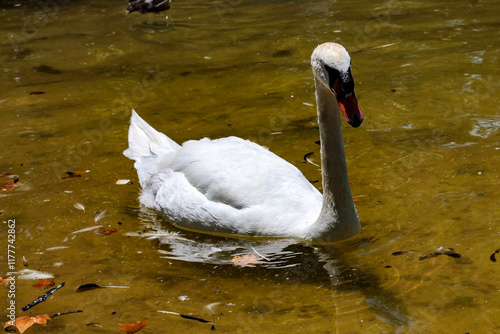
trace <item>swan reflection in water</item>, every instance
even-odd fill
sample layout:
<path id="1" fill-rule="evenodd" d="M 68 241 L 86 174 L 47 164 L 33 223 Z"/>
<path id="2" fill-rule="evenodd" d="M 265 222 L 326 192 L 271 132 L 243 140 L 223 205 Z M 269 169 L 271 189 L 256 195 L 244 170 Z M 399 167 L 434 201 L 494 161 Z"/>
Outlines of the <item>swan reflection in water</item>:
<path id="1" fill-rule="evenodd" d="M 303 285 L 317 286 L 328 294 L 334 292 L 334 298 L 340 298 L 344 294 L 355 293 L 361 296 L 362 304 L 357 298 L 356 305 L 342 305 L 342 308 L 352 310 L 367 308 L 383 321 L 392 324 L 397 328 L 402 328 L 410 325 L 410 320 L 404 304 L 390 289 L 386 289 L 381 282 L 384 279 L 361 263 L 362 255 L 374 250 L 376 238 L 355 238 L 345 242 L 326 245 L 314 245 L 301 243 L 291 239 L 236 239 L 220 237 L 184 231 L 164 222 L 153 210 L 142 207 L 138 214 L 145 227 L 141 233 L 135 235 L 158 241 L 160 258 L 191 263 L 210 264 L 218 267 L 211 275 L 231 276 L 232 277 L 244 274 L 261 277 L 271 284 L 280 285 L 281 290 L 289 284 L 291 288 L 295 285 Z M 236 256 L 243 256 L 253 254 L 260 259 L 258 264 L 244 268 L 234 265 L 231 260 Z"/>

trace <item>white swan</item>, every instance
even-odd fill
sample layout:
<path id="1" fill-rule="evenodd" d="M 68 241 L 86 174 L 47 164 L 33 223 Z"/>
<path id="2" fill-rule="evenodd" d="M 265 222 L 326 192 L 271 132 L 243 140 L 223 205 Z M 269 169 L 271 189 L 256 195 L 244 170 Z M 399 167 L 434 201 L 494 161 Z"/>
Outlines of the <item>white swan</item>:
<path id="1" fill-rule="evenodd" d="M 323 195 L 307 180 L 297 168 L 266 149 L 252 142 L 235 137 L 230 137 L 213 140 L 206 138 L 196 141 L 187 141 L 181 146 L 163 134 L 156 131 L 133 111 L 129 132 L 129 148 L 123 153 L 129 158 L 134 160 L 142 190 L 139 201 L 147 207 L 154 208 L 173 224 L 183 229 L 212 234 L 275 237 L 289 237 L 316 242 L 327 242 L 345 239 L 360 233 L 360 224 L 349 186 L 340 118 L 337 113 L 342 112 L 346 121 L 354 127 L 359 126 L 364 118 L 356 100 L 350 66 L 350 58 L 344 47 L 335 43 L 326 43 L 318 46 L 312 54 L 311 61 L 315 80 L 317 107 L 321 144 L 321 156 Z"/>

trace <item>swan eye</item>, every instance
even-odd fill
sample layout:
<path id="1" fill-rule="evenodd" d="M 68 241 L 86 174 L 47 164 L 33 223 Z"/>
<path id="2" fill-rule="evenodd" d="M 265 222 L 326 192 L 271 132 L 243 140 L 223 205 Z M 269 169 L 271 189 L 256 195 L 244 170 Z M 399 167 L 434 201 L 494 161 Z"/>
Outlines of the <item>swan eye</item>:
<path id="1" fill-rule="evenodd" d="M 328 84 L 330 88 L 332 88 L 337 80 L 340 78 L 340 74 L 339 71 L 327 65 L 324 65 L 325 70 L 328 75 Z"/>
<path id="2" fill-rule="evenodd" d="M 325 69 L 328 74 L 328 84 L 331 89 L 338 80 L 339 85 L 341 90 L 345 95 L 350 94 L 354 91 L 354 81 L 352 77 L 351 68 L 348 68 L 347 72 L 341 72 L 325 64 Z"/>

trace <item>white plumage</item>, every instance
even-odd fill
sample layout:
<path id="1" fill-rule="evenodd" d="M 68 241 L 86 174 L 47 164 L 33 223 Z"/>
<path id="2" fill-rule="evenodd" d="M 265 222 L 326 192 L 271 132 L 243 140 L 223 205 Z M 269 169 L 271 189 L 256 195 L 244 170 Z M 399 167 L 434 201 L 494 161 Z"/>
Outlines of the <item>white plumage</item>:
<path id="1" fill-rule="evenodd" d="M 181 146 L 146 123 L 136 112 L 132 111 L 131 123 L 129 133 L 129 148 L 123 153 L 129 158 L 134 160 L 142 190 L 140 201 L 146 206 L 155 209 L 173 224 L 182 228 L 211 234 L 280 237 L 290 237 L 315 241 L 331 241 L 349 237 L 359 232 L 359 223 L 348 185 L 346 167 L 344 176 L 333 175 L 339 171 L 330 172 L 329 178 L 334 177 L 341 187 L 348 187 L 341 192 L 347 192 L 352 205 L 352 210 L 336 210 L 336 198 L 343 203 L 346 196 L 337 196 L 334 191 L 324 199 L 320 192 L 307 180 L 297 168 L 261 146 L 247 140 L 235 137 L 230 137 L 213 140 L 207 138 L 197 141 L 187 141 Z M 330 134 L 323 134 L 321 122 L 323 112 L 336 113 L 335 117 L 329 117 L 334 124 L 339 123 L 339 105 L 332 106 L 327 103 L 329 110 L 323 110 L 325 103 L 318 100 L 318 113 L 320 117 L 320 131 L 322 138 L 322 156 L 325 160 L 323 138 L 328 144 Z M 339 44 L 327 43 L 344 51 L 334 55 L 328 50 L 324 59 L 339 59 L 341 69 L 345 70 L 347 52 Z M 329 89 L 317 85 L 317 99 L 325 99 L 322 94 L 334 95 L 322 72 L 321 84 Z M 323 170 L 345 166 L 345 156 L 339 156 L 333 167 L 327 165 L 327 159 L 322 162 Z M 312 63 L 320 69 L 322 59 L 313 53 Z M 339 134 L 343 152 L 342 136 L 339 124 L 335 137 L 338 142 Z M 323 174 L 323 182 L 332 183 Z M 325 191 L 329 191 L 329 186 L 324 184 Z M 336 66 L 330 62 L 327 66 Z"/>

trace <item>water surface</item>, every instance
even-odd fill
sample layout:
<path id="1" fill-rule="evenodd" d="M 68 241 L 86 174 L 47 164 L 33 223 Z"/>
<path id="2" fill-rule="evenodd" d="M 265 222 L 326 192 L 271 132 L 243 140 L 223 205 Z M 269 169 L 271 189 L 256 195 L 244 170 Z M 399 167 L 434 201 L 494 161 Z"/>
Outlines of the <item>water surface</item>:
<path id="1" fill-rule="evenodd" d="M 41 14 L 41 1 L 5 1 L 0 4 L 1 111 L 0 172 L 16 174 L 23 185 L 0 193 L 1 220 L 16 219 L 17 271 L 24 269 L 23 255 L 30 269 L 48 272 L 67 285 L 49 300 L 33 309 L 31 315 L 80 309 L 85 312 L 54 319 L 44 333 L 112 332 L 119 329 L 117 324 L 148 320 L 150 332 L 209 332 L 210 325 L 156 312 L 163 309 L 212 320 L 204 305 L 217 302 L 215 326 L 222 333 L 492 333 L 500 330 L 499 265 L 489 258 L 499 246 L 499 109 L 500 9 L 496 1 L 190 1 L 173 2 L 171 10 L 157 15 L 126 14 L 123 1 L 68 1 Z M 302 159 L 310 151 L 319 159 L 318 132 L 315 116 L 314 85 L 308 59 L 315 46 L 326 41 L 340 42 L 350 51 L 357 95 L 366 119 L 360 128 L 343 127 L 351 183 L 364 232 L 349 242 L 315 247 L 290 240 L 243 240 L 218 238 L 180 231 L 137 203 L 138 183 L 132 162 L 121 154 L 127 146 L 127 127 L 131 108 L 175 141 L 234 135 L 256 141 L 298 167 L 310 181 L 320 180 L 320 170 Z M 44 292 L 31 286 L 35 281 L 18 279 L 16 300 L 18 309 Z M 90 232 L 67 234 L 96 224 L 93 216 L 105 209 L 110 213 L 97 223 L 119 231 L 106 237 Z M 267 257 L 254 267 L 237 267 L 230 262 L 234 256 L 253 253 Z M 423 260 L 417 259 L 442 247 L 452 247 L 462 258 L 440 256 Z M 129 287 L 101 289 L 78 294 L 74 290 L 83 283 Z M 68 171 L 91 170 L 80 177 L 62 179 Z M 7 244 L 7 229 L 1 229 L 2 247 Z M 118 179 L 131 179 L 132 185 L 115 185 Z M 74 208 L 76 202 L 84 205 L 85 211 Z M 98 322 L 103 328 L 86 326 Z"/>

